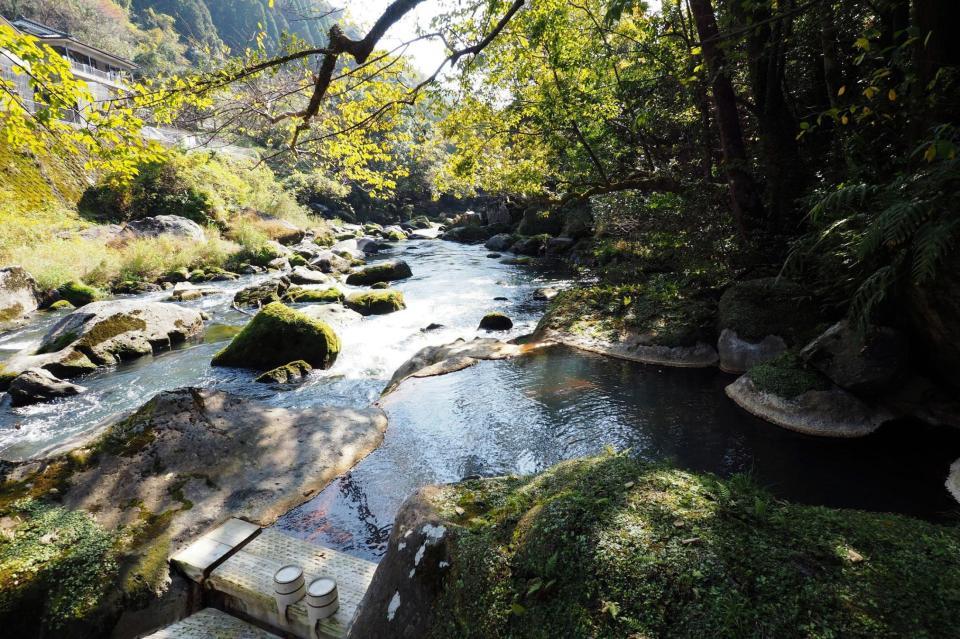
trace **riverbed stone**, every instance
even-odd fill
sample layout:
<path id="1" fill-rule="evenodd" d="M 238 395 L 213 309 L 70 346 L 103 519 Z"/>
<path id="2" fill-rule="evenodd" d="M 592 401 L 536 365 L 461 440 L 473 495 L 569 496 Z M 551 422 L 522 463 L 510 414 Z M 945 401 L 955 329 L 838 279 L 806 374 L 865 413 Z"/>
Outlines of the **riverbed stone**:
<path id="1" fill-rule="evenodd" d="M 392 281 L 408 278 L 412 276 L 412 271 L 409 265 L 403 260 L 396 259 L 372 264 L 359 269 L 347 276 L 346 283 L 349 285 L 355 285 L 359 286 L 372 284 L 377 282 Z"/>
<path id="2" fill-rule="evenodd" d="M 547 240 L 545 248 L 547 255 L 560 255 L 570 251 L 574 244 L 574 239 L 567 237 L 553 237 Z"/>
<path id="3" fill-rule="evenodd" d="M 366 257 L 366 253 L 361 250 L 358 245 L 358 240 L 354 238 L 338 241 L 329 248 L 336 255 L 350 259 L 357 260 L 362 260 Z"/>
<path id="4" fill-rule="evenodd" d="M 492 338 L 476 338 L 470 341 L 459 339 L 449 344 L 424 347 L 394 372 L 383 393 L 385 395 L 391 392 L 405 380 L 411 377 L 428 377 L 458 371 L 473 365 L 482 360 L 495 360 L 511 358 L 536 350 L 541 344 L 518 345 L 505 342 Z"/>
<path id="5" fill-rule="evenodd" d="M 318 269 L 322 272 L 330 274 L 347 273 L 352 269 L 351 262 L 336 254 L 330 250 L 325 250 L 318 253 L 317 256 L 310 261 L 310 266 Z"/>
<path id="6" fill-rule="evenodd" d="M 305 266 L 297 266 L 286 276 L 292 284 L 306 285 L 325 284 L 332 282 L 331 278 L 320 271 L 309 268 Z"/>
<path id="7" fill-rule="evenodd" d="M 65 283 L 58 287 L 57 291 L 62 299 L 65 299 L 76 307 L 80 307 L 103 299 L 107 296 L 98 289 L 94 287 L 77 280 L 73 280 Z"/>
<path id="8" fill-rule="evenodd" d="M 280 278 L 273 278 L 247 287 L 237 292 L 234 297 L 234 305 L 244 308 L 257 308 L 273 302 L 279 301 L 289 288 L 289 283 L 286 279 Z"/>
<path id="9" fill-rule="evenodd" d="M 334 287 L 322 288 L 308 288 L 295 286 L 288 289 L 284 295 L 282 301 L 286 303 L 306 303 L 317 304 L 338 303 L 344 301 L 344 294 L 338 289 Z"/>
<path id="10" fill-rule="evenodd" d="M 63 317 L 47 332 L 35 354 L 28 352 L 19 353 L 5 363 L 6 370 L 21 371 L 35 367 L 41 367 L 62 378 L 75 376 L 102 366 L 112 366 L 122 361 L 156 353 L 202 335 L 204 328 L 203 319 L 198 311 L 174 304 L 136 300 L 114 300 L 88 304 Z"/>
<path id="11" fill-rule="evenodd" d="M 268 370 L 292 361 L 303 360 L 315 368 L 326 369 L 333 365 L 340 351 L 340 340 L 330 326 L 278 302 L 273 302 L 264 307 L 225 348 L 216 354 L 212 361 L 212 366 L 227 366 Z"/>
<path id="12" fill-rule="evenodd" d="M 266 383 L 286 384 L 299 381 L 306 377 L 314 368 L 308 363 L 302 360 L 297 360 L 270 370 L 262 374 L 256 378 L 255 382 Z"/>
<path id="13" fill-rule="evenodd" d="M 549 301 L 556 297 L 559 293 L 558 289 L 551 287 L 539 287 L 534 291 L 532 296 L 534 300 L 543 301 Z"/>
<path id="14" fill-rule="evenodd" d="M 887 411 L 870 406 L 852 394 L 837 387 L 824 390 L 810 390 L 793 397 L 786 397 L 759 389 L 749 375 L 743 375 L 725 389 L 727 395 L 743 409 L 758 417 L 783 428 L 810 435 L 839 438 L 861 437 L 873 433 L 885 422 L 893 418 Z"/>
<path id="15" fill-rule="evenodd" d="M 372 315 L 382 315 L 402 310 L 406 307 L 403 295 L 400 291 L 385 289 L 352 294 L 346 298 L 345 305 L 349 308 L 365 316 Z"/>
<path id="16" fill-rule="evenodd" d="M 177 215 L 161 215 L 157 216 L 141 218 L 128 223 L 125 228 L 125 233 L 142 238 L 152 238 L 167 235 L 178 237 L 192 241 L 201 242 L 205 240 L 205 235 L 202 227 L 192 220 Z"/>
<path id="17" fill-rule="evenodd" d="M 410 232 L 408 239 L 415 240 L 434 240 L 439 238 L 442 232 L 443 228 L 441 225 L 434 225 L 428 228 L 418 228 Z"/>
<path id="18" fill-rule="evenodd" d="M 491 312 L 484 315 L 479 324 L 478 328 L 482 330 L 495 331 L 507 331 L 513 328 L 513 323 L 511 319 L 503 313 L 495 312 Z"/>
<path id="19" fill-rule="evenodd" d="M 304 314 L 314 319 L 325 322 L 333 326 L 339 327 L 343 327 L 361 320 L 363 316 L 355 311 L 338 304 L 324 303 L 326 304 L 309 305 L 298 310 Z"/>
<path id="20" fill-rule="evenodd" d="M 8 390 L 11 400 L 11 406 L 20 407 L 77 395 L 86 390 L 84 387 L 61 380 L 43 368 L 31 368 L 21 373 L 11 381 Z"/>
<path id="21" fill-rule="evenodd" d="M 365 254 L 374 254 L 380 252 L 380 245 L 374 238 L 366 237 L 356 239 L 357 248 Z"/>
<path id="22" fill-rule="evenodd" d="M 538 256 L 545 251 L 549 237 L 544 235 L 539 236 L 522 237 L 513 244 L 510 250 L 521 255 L 530 256 Z"/>
<path id="23" fill-rule="evenodd" d="M 9 323 L 19 320 L 26 315 L 36 310 L 39 306 L 41 299 L 39 288 L 33 277 L 20 266 L 10 266 L 0 269 L 0 328 Z"/>
<path id="24" fill-rule="evenodd" d="M 509 250 L 515 240 L 513 235 L 506 233 L 500 233 L 487 240 L 484 245 L 487 250 L 500 252 Z"/>
<path id="25" fill-rule="evenodd" d="M 842 320 L 828 329 L 801 350 L 800 355 L 810 366 L 814 367 L 839 386 L 858 394 L 876 395 L 890 388 L 904 368 L 907 357 L 906 343 L 902 335 L 893 328 L 871 325 L 860 331 L 851 326 L 847 320 Z"/>
<path id="26" fill-rule="evenodd" d="M 491 231 L 485 227 L 474 224 L 452 227 L 441 236 L 443 240 L 467 244 L 477 244 L 485 242 L 491 235 Z"/>
<path id="27" fill-rule="evenodd" d="M 732 329 L 726 328 L 721 331 L 718 341 L 719 366 L 723 371 L 731 373 L 742 373 L 759 364 L 772 360 L 787 351 L 788 347 L 783 338 L 777 335 L 768 335 L 758 341 L 750 341 L 740 338 L 736 331 Z"/>

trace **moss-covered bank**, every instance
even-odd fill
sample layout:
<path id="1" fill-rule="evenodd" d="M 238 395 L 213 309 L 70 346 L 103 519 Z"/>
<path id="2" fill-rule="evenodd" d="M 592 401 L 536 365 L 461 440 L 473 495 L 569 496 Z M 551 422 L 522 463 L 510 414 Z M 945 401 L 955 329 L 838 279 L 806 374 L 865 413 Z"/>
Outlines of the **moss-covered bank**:
<path id="1" fill-rule="evenodd" d="M 725 480 L 642 463 L 620 454 L 565 462 L 538 476 L 474 481 L 441 488 L 430 500 L 449 530 L 449 567 L 433 613 L 430 637 L 674 637 L 956 637 L 960 620 L 960 530 L 900 516 L 796 505 L 779 501 L 741 477 Z"/>

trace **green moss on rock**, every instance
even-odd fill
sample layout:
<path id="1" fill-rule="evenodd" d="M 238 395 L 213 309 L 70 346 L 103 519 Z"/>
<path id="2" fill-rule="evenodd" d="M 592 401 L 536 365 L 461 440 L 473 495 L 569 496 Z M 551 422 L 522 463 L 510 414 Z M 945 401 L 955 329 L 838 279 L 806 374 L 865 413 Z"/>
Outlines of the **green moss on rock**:
<path id="1" fill-rule="evenodd" d="M 408 278 L 412 276 L 412 272 L 408 264 L 401 260 L 392 260 L 381 262 L 364 267 L 348 275 L 346 281 L 347 285 L 358 285 L 356 286 L 369 285 L 378 282 L 385 282 Z"/>
<path id="2" fill-rule="evenodd" d="M 291 303 L 335 303 L 342 302 L 344 298 L 343 294 L 339 289 L 332 287 L 325 289 L 311 289 L 295 287 L 290 289 L 284 294 L 283 301 Z"/>
<path id="3" fill-rule="evenodd" d="M 377 315 L 388 314 L 405 308 L 405 302 L 402 293 L 396 290 L 386 289 L 352 294 L 347 298 L 345 303 L 347 307 L 363 315 Z"/>
<path id="4" fill-rule="evenodd" d="M 48 307 L 48 311 L 67 311 L 74 310 L 75 306 L 67 300 L 62 299 L 56 301 Z"/>
<path id="5" fill-rule="evenodd" d="M 775 499 L 743 477 L 724 480 L 644 463 L 619 454 L 563 463 L 538 476 L 471 481 L 443 488 L 430 498 L 451 531 L 449 571 L 444 577 L 428 638 L 528 637 L 605 638 L 644 637 L 698 638 L 703 637 L 954 637 L 960 621 L 960 529 L 894 515 L 796 505 Z"/>
<path id="6" fill-rule="evenodd" d="M 96 288 L 75 280 L 61 285 L 58 289 L 60 296 L 76 307 L 80 307 L 85 305 L 105 298 L 105 294 Z"/>
<path id="7" fill-rule="evenodd" d="M 811 390 L 828 390 L 831 386 L 829 380 L 817 371 L 807 366 L 802 359 L 792 352 L 787 352 L 775 359 L 755 366 L 746 373 L 758 390 L 776 395 L 787 399 L 791 399 Z"/>
<path id="8" fill-rule="evenodd" d="M 297 360 L 266 372 L 257 377 L 255 381 L 262 383 L 272 383 L 283 384 L 298 381 L 308 375 L 314 369 L 308 363 L 302 360 Z"/>
<path id="9" fill-rule="evenodd" d="M 801 345 L 816 335 L 815 327 L 821 319 L 808 294 L 796 284 L 780 278 L 765 278 L 736 282 L 725 290 L 718 304 L 718 323 L 721 330 L 726 328 L 735 330 L 740 338 L 759 341 L 768 335 L 777 335 L 785 339 L 789 345 Z"/>
<path id="10" fill-rule="evenodd" d="M 225 348 L 216 354 L 211 363 L 215 366 L 231 366 L 267 370 L 301 359 L 316 368 L 327 369 L 333 364 L 340 350 L 340 341 L 333 329 L 325 323 L 311 318 L 278 302 L 273 302 L 264 307 Z"/>
<path id="11" fill-rule="evenodd" d="M 287 259 L 291 267 L 303 266 L 307 266 L 308 262 L 304 257 L 298 254 L 293 254 Z"/>

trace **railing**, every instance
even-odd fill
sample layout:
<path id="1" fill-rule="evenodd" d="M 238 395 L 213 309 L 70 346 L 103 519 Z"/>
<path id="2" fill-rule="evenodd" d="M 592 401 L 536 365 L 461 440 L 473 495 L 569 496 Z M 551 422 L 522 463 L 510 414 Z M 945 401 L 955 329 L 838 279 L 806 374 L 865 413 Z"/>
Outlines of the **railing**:
<path id="1" fill-rule="evenodd" d="M 122 83 L 124 80 L 123 74 L 118 72 L 104 71 L 87 64 L 75 61 L 71 59 L 70 62 L 72 69 L 90 75 L 108 80 L 117 83 Z"/>

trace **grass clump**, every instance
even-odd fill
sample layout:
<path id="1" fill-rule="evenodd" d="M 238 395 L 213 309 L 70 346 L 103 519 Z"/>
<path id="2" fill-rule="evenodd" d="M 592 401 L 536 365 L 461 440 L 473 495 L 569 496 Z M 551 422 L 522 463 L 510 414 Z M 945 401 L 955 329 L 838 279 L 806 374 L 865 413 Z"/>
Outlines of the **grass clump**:
<path id="1" fill-rule="evenodd" d="M 480 480 L 445 487 L 431 499 L 452 528 L 449 571 L 436 604 L 431 637 L 547 637 L 586 638 L 660 637 L 685 638 L 716 637 L 953 637 L 960 620 L 960 530 L 902 516 L 796 505 L 778 501 L 743 477 L 724 480 L 644 463 L 621 454 L 564 462 L 535 477 Z"/>
<path id="2" fill-rule="evenodd" d="M 793 352 L 788 352 L 772 360 L 755 366 L 746 373 L 758 390 L 785 398 L 792 399 L 806 392 L 814 390 L 828 390 L 831 386 L 829 380 L 818 372 L 808 367 L 802 359 Z"/>
<path id="3" fill-rule="evenodd" d="M 267 370 L 302 359 L 315 368 L 326 369 L 333 365 L 340 351 L 340 341 L 333 329 L 325 323 L 311 318 L 278 302 L 272 302 L 264 307 L 233 339 L 230 344 L 215 355 L 212 362 L 213 366 L 229 366 Z"/>
<path id="4" fill-rule="evenodd" d="M 347 297 L 345 304 L 349 308 L 365 316 L 388 314 L 406 308 L 403 294 L 397 290 L 386 289 L 353 294 Z"/>

